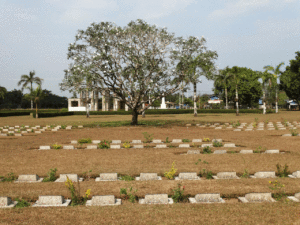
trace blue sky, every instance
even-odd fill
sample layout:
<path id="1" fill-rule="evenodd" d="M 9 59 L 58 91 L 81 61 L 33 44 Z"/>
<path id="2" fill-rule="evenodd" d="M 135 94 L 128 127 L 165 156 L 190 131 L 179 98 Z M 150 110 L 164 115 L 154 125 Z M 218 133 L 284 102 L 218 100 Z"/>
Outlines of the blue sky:
<path id="1" fill-rule="evenodd" d="M 69 92 L 61 92 L 58 84 L 62 81 L 64 74 L 63 70 L 68 68 L 67 51 L 69 44 L 74 42 L 78 29 L 85 29 L 93 22 L 109 21 L 114 22 L 119 26 L 126 26 L 131 20 L 142 19 L 151 24 L 155 24 L 160 27 L 167 27 L 169 32 L 174 32 L 176 36 L 181 36 L 185 38 L 189 36 L 205 37 L 207 41 L 206 46 L 210 49 L 216 51 L 219 56 L 216 63 L 219 68 L 237 66 L 246 67 L 256 70 L 262 71 L 265 65 L 277 66 L 281 61 L 288 65 L 290 60 L 295 58 L 295 52 L 300 50 L 300 0 L 205 0 L 73 0 L 0 0 L 0 86 L 5 86 L 7 90 L 20 89 L 17 84 L 22 74 L 28 74 L 34 69 L 37 75 L 45 80 L 41 88 L 50 90 L 55 94 L 70 97 Z M 198 85 L 198 89 L 201 93 L 210 93 L 214 83 L 202 77 L 203 83 Z"/>

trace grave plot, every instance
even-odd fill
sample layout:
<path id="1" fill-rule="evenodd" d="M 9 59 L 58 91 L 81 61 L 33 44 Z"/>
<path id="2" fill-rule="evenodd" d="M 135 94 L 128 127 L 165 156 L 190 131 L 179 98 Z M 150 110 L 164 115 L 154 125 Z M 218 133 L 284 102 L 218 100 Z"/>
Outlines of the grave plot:
<path id="1" fill-rule="evenodd" d="M 47 195 L 43 196 L 39 196 L 39 198 L 34 205 L 31 206 L 34 207 L 67 207 L 71 202 L 72 201 L 68 199 L 64 199 L 64 197 L 62 196 L 56 196 Z"/>
<path id="2" fill-rule="evenodd" d="M 14 182 L 16 183 L 27 182 L 29 183 L 42 182 L 44 178 L 40 178 L 38 175 L 34 174 L 30 175 L 19 175 L 18 179 L 15 181 Z"/>
<path id="3" fill-rule="evenodd" d="M 253 175 L 250 175 L 250 178 L 276 178 L 275 171 L 259 171 L 261 172 L 257 172 Z"/>
<path id="4" fill-rule="evenodd" d="M 178 177 L 175 177 L 175 180 L 200 180 L 200 177 L 196 175 L 198 174 L 195 172 L 181 172 Z"/>
<path id="5" fill-rule="evenodd" d="M 238 197 L 238 200 L 243 203 L 255 203 L 272 202 L 276 202 L 272 197 L 271 193 L 248 193 L 250 194 L 246 194 L 245 197 Z"/>
<path id="6" fill-rule="evenodd" d="M 139 199 L 139 204 L 173 204 L 173 200 L 172 198 L 168 198 L 168 195 L 166 194 L 149 194 L 144 196 L 146 197 L 143 199 Z"/>
<path id="7" fill-rule="evenodd" d="M 298 193 L 297 193 L 293 196 L 288 196 L 287 198 L 295 202 L 300 202 L 300 192 Z"/>
<path id="8" fill-rule="evenodd" d="M 194 197 L 196 198 L 189 198 L 189 202 L 194 204 L 195 203 L 225 203 L 225 199 L 224 201 L 220 196 L 220 194 L 198 194 Z"/>
<path id="9" fill-rule="evenodd" d="M 215 179 L 240 179 L 236 174 L 236 172 L 220 172 L 215 176 L 212 177 Z"/>
<path id="10" fill-rule="evenodd" d="M 293 175 L 288 175 L 288 177 L 293 178 L 300 178 L 300 171 L 296 171 L 291 174 Z"/>
<path id="11" fill-rule="evenodd" d="M 138 181 L 142 181 L 157 180 L 162 180 L 161 176 L 157 176 L 157 173 L 140 173 L 140 177 L 136 177 L 135 180 Z"/>
<path id="12" fill-rule="evenodd" d="M 85 179 L 83 178 L 79 178 L 77 174 L 60 174 L 60 177 L 56 180 L 54 181 L 57 182 L 66 182 L 67 180 L 67 176 L 71 181 L 75 182 L 79 182 L 77 181 L 81 182 Z"/>
<path id="13" fill-rule="evenodd" d="M 89 200 L 86 202 L 86 206 L 114 206 L 121 205 L 121 199 L 116 199 L 114 195 L 103 195 L 101 196 L 93 196 L 91 200 Z"/>
<path id="14" fill-rule="evenodd" d="M 11 208 L 15 207 L 18 202 L 16 201 L 12 201 L 10 197 L 4 197 L 0 196 L 0 208 Z"/>
<path id="15" fill-rule="evenodd" d="M 100 173 L 100 177 L 97 177 L 95 180 L 96 182 L 101 181 L 117 181 L 121 179 L 117 176 L 117 173 Z"/>

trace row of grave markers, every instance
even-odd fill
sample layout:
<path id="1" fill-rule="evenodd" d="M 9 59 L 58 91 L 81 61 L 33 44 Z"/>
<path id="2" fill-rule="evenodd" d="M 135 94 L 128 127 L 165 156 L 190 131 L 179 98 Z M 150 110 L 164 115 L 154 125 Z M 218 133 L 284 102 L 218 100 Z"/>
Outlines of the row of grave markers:
<path id="1" fill-rule="evenodd" d="M 66 199 L 62 196 L 41 195 L 36 202 L 32 207 L 66 207 L 71 203 L 71 199 Z M 98 195 L 92 197 L 92 199 L 87 201 L 85 206 L 114 206 L 121 205 L 121 199 L 116 199 L 114 195 Z M 249 193 L 242 197 L 238 197 L 238 200 L 243 203 L 247 203 L 276 202 L 276 200 L 272 198 L 272 193 Z M 225 200 L 221 198 L 220 193 L 202 193 L 200 194 L 196 194 L 194 198 L 188 198 L 189 202 L 193 204 L 199 203 L 225 203 Z M 168 194 L 146 194 L 145 198 L 139 199 L 139 204 L 173 204 L 173 198 L 168 198 Z M 10 197 L 0 197 L 0 208 L 11 208 L 15 206 L 18 202 L 16 201 L 12 201 Z M 295 202 L 300 202 L 300 193 L 297 193 L 293 196 L 288 196 L 288 200 L 289 199 Z"/>

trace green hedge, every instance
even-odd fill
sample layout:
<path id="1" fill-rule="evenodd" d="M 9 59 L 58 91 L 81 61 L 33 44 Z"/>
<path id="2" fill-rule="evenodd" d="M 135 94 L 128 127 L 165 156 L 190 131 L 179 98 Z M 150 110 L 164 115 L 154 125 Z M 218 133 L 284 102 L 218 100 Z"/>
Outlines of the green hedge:
<path id="1" fill-rule="evenodd" d="M 21 116 L 30 115 L 30 112 L 23 112 L 13 111 L 11 112 L 0 112 L 0 117 L 4 117 L 15 116 Z"/>
<path id="2" fill-rule="evenodd" d="M 67 116 L 74 115 L 74 112 L 51 112 L 49 113 L 38 113 L 38 118 L 43 118 L 52 117 L 63 116 Z M 33 118 L 36 118 L 36 114 L 34 111 L 33 116 Z"/>

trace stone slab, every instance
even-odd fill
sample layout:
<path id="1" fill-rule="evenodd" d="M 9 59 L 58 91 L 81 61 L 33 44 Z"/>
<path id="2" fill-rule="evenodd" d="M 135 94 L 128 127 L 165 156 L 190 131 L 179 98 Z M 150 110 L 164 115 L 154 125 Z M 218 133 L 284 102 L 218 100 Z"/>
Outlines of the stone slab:
<path id="1" fill-rule="evenodd" d="M 92 143 L 94 144 L 98 144 L 102 141 L 100 140 L 92 140 Z"/>
<path id="2" fill-rule="evenodd" d="M 97 177 L 95 181 L 116 181 L 118 180 L 117 173 L 100 173 L 100 178 L 99 176 L 97 180 Z"/>
<path id="3" fill-rule="evenodd" d="M 110 149 L 120 149 L 122 147 L 119 145 L 110 145 Z"/>
<path id="4" fill-rule="evenodd" d="M 19 133 L 15 133 L 17 134 L 14 134 L 14 136 L 21 136 L 23 135 Z"/>
<path id="5" fill-rule="evenodd" d="M 225 150 L 216 150 L 212 153 L 215 154 L 225 154 L 228 152 Z"/>
<path id="6" fill-rule="evenodd" d="M 208 194 L 198 194 L 194 197 L 196 198 L 189 198 L 190 203 L 225 203 L 225 202 L 220 196 L 220 194 L 210 193 L 206 193 Z"/>
<path id="7" fill-rule="evenodd" d="M 39 196 L 39 200 L 31 207 L 66 207 L 70 204 L 71 200 L 65 200 L 63 196 Z"/>
<path id="8" fill-rule="evenodd" d="M 38 175 L 34 174 L 27 175 L 29 174 L 25 175 L 19 175 L 18 179 L 15 182 L 15 183 L 26 182 L 32 183 L 37 182 L 42 182 L 43 178 L 40 178 Z"/>
<path id="9" fill-rule="evenodd" d="M 158 139 L 155 139 L 151 142 L 154 143 L 162 143 L 162 141 Z"/>
<path id="10" fill-rule="evenodd" d="M 300 171 L 296 171 L 291 174 L 293 175 L 287 175 L 291 178 L 300 178 Z"/>
<path id="11" fill-rule="evenodd" d="M 96 195 L 98 196 L 93 196 L 92 199 L 87 201 L 86 206 L 112 206 L 121 205 L 121 199 L 116 199 L 114 195 L 101 195 L 103 196 Z"/>
<path id="12" fill-rule="evenodd" d="M 223 147 L 236 147 L 234 143 L 225 143 Z"/>
<path id="13" fill-rule="evenodd" d="M 132 144 L 139 144 L 143 142 L 140 140 L 132 140 Z"/>
<path id="14" fill-rule="evenodd" d="M 222 127 L 217 127 L 214 129 L 222 129 Z"/>
<path id="15" fill-rule="evenodd" d="M 190 144 L 179 144 L 179 148 L 190 148 Z"/>
<path id="16" fill-rule="evenodd" d="M 217 173 L 217 176 L 213 176 L 214 179 L 240 179 L 236 174 L 236 172 L 221 172 Z"/>
<path id="17" fill-rule="evenodd" d="M 78 144 L 78 141 L 77 140 L 73 140 L 72 139 L 71 144 Z"/>
<path id="18" fill-rule="evenodd" d="M 67 176 L 71 181 L 76 182 L 78 181 L 81 182 L 83 181 L 83 178 L 79 178 L 77 174 L 60 174 L 60 177 L 54 182 L 66 182 L 67 180 Z"/>
<path id="19" fill-rule="evenodd" d="M 253 154 L 253 150 L 242 150 L 241 149 L 240 154 Z"/>
<path id="20" fill-rule="evenodd" d="M 212 139 L 212 142 L 220 142 L 220 143 L 224 140 L 220 139 Z"/>
<path id="21" fill-rule="evenodd" d="M 51 148 L 51 146 L 39 146 L 39 150 L 50 150 Z"/>
<path id="22" fill-rule="evenodd" d="M 213 147 L 213 144 L 202 144 L 201 146 L 202 148 L 207 147 Z"/>
<path id="23" fill-rule="evenodd" d="M 278 154 L 281 152 L 278 150 L 267 150 L 263 153 L 272 154 Z"/>
<path id="24" fill-rule="evenodd" d="M 200 177 L 196 175 L 198 174 L 195 172 L 183 172 L 178 174 L 180 175 L 177 177 L 175 177 L 175 180 L 200 180 Z"/>
<path id="25" fill-rule="evenodd" d="M 202 139 L 192 139 L 192 143 L 197 143 L 202 142 Z"/>
<path id="26" fill-rule="evenodd" d="M 112 140 L 112 144 L 121 144 L 121 140 Z"/>
<path id="27" fill-rule="evenodd" d="M 171 204 L 173 203 L 173 199 L 172 198 L 168 198 L 168 195 L 166 194 L 147 194 L 149 195 L 145 195 L 145 199 L 140 199 L 139 202 L 141 204 Z"/>
<path id="28" fill-rule="evenodd" d="M 189 150 L 188 149 L 187 154 L 200 154 L 200 150 Z"/>
<path id="29" fill-rule="evenodd" d="M 157 173 L 140 173 L 140 177 L 136 177 L 135 180 L 140 181 L 156 180 L 162 180 L 160 176 L 157 176 Z"/>
<path id="30" fill-rule="evenodd" d="M 167 145 L 165 144 L 159 144 L 161 145 L 156 145 L 155 149 L 156 148 L 167 148 Z"/>
<path id="31" fill-rule="evenodd" d="M 15 207 L 18 202 L 16 201 L 12 201 L 10 197 L 2 196 L 0 196 L 0 208 L 11 208 Z"/>
<path id="32" fill-rule="evenodd" d="M 5 134 L 1 133 L 0 136 L 7 136 L 7 134 Z"/>
<path id="33" fill-rule="evenodd" d="M 271 193 L 248 193 L 250 194 L 246 194 L 245 197 L 238 197 L 238 200 L 242 202 L 243 203 L 254 203 L 271 202 L 276 202 L 272 197 Z"/>
<path id="34" fill-rule="evenodd" d="M 275 171 L 259 171 L 261 172 L 257 172 L 252 176 L 249 177 L 253 178 L 276 178 Z"/>
<path id="35" fill-rule="evenodd" d="M 284 134 L 281 136 L 292 136 L 292 134 Z"/>
<path id="36" fill-rule="evenodd" d="M 35 133 L 39 134 L 43 133 L 40 131 L 35 131 Z"/>
<path id="37" fill-rule="evenodd" d="M 182 141 L 182 139 L 174 139 L 173 138 L 172 143 L 181 143 Z"/>
<path id="38" fill-rule="evenodd" d="M 96 145 L 89 145 L 88 144 L 87 149 L 97 149 L 99 147 Z"/>
<path id="39" fill-rule="evenodd" d="M 64 144 L 63 149 L 71 150 L 75 149 L 73 145 L 65 145 Z"/>
<path id="40" fill-rule="evenodd" d="M 232 131 L 241 131 L 241 129 L 235 129 Z"/>

